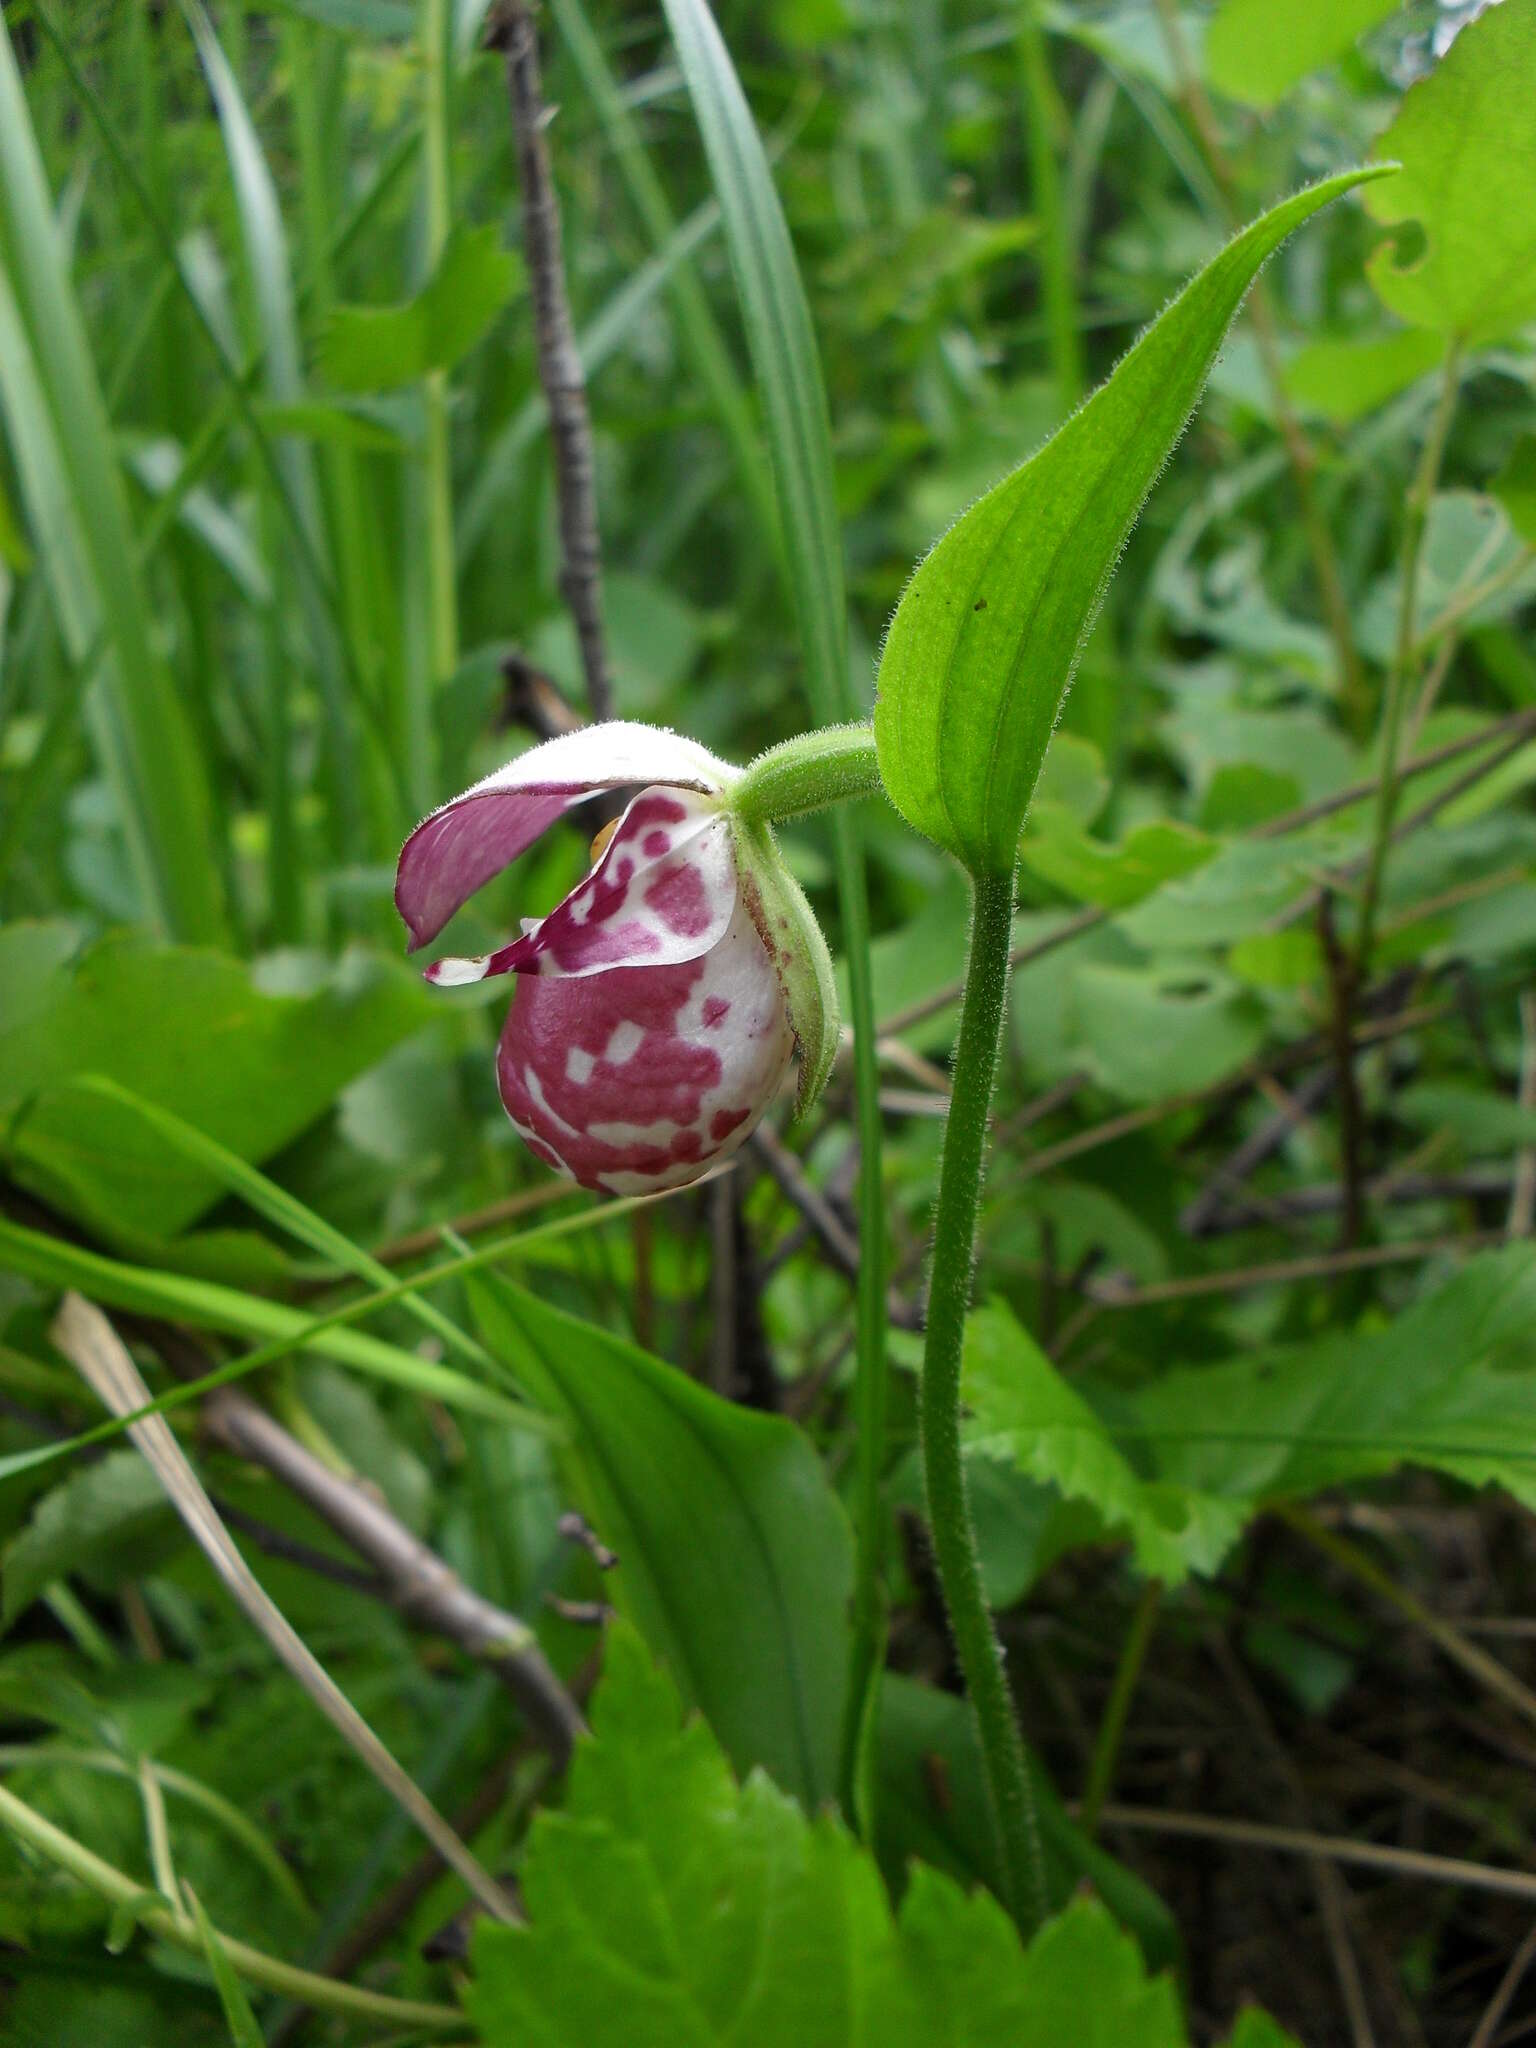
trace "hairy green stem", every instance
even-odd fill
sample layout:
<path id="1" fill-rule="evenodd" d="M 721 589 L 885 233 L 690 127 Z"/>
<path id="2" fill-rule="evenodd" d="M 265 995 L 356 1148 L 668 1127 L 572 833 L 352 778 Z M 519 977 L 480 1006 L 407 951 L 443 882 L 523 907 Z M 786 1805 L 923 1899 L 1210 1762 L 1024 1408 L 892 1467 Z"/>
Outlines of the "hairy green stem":
<path id="1" fill-rule="evenodd" d="M 1078 307 L 1055 142 L 1058 109 L 1036 0 L 1023 0 L 1019 10 L 1019 53 L 1025 98 L 1025 118 L 1030 164 L 1030 202 L 1040 228 L 1039 256 L 1059 414 L 1064 420 L 1075 408 L 1082 395 L 1084 379 Z"/>
<path id="2" fill-rule="evenodd" d="M 873 728 L 867 725 L 828 726 L 796 737 L 766 751 L 749 765 L 730 793 L 731 809 L 747 823 L 775 822 L 876 793 L 881 789 Z"/>
<path id="3" fill-rule="evenodd" d="M 194 1920 L 169 1903 L 151 1903 L 145 1887 L 49 1822 L 5 1787 L 0 1785 L 0 1824 L 16 1839 L 115 1906 L 132 1910 L 137 1920 L 159 1938 L 203 1960 L 208 1952 Z M 219 1934 L 219 1942 L 236 1974 L 250 1983 L 275 1991 L 313 2008 L 398 2027 L 447 2027 L 460 2023 L 463 2016 L 452 2007 L 405 2000 L 373 1992 L 290 1965 L 228 1935 Z"/>
<path id="4" fill-rule="evenodd" d="M 1445 360 L 1440 396 L 1406 506 L 1396 638 L 1383 699 L 1377 804 L 1372 844 L 1361 897 L 1356 954 L 1358 980 L 1368 970 L 1375 934 L 1375 924 L 1401 781 L 1397 773 L 1404 706 L 1415 647 L 1418 576 L 1430 505 L 1436 488 L 1459 390 L 1461 348 L 1453 340 Z"/>
<path id="5" fill-rule="evenodd" d="M 934 1554 L 957 1654 L 977 1720 L 990 1802 L 999 1845 L 1005 1902 L 1026 1933 L 1045 1918 L 1046 1900 L 1040 1829 L 1017 1717 L 1005 1674 L 1002 1651 L 986 1604 L 964 1470 L 960 1432 L 960 1377 L 965 1323 L 969 1304 L 985 1145 L 1006 1003 L 1014 895 L 1012 875 L 983 873 L 975 878 L 972 926 L 935 1223 L 935 1245 L 920 1399 L 920 1420 L 927 1509 Z"/>
<path id="6" fill-rule="evenodd" d="M 1150 1580 L 1144 1585 L 1123 1644 L 1111 1688 L 1097 1733 L 1079 1819 L 1084 1833 L 1091 1838 L 1096 1833 L 1098 1822 L 1112 1784 L 1128 1712 L 1155 1627 L 1163 1590 L 1160 1581 Z"/>

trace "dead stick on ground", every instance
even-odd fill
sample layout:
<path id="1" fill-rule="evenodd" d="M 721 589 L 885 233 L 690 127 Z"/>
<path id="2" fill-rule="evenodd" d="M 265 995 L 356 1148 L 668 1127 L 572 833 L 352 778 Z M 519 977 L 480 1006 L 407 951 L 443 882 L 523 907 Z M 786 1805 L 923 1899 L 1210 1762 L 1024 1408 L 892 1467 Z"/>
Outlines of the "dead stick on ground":
<path id="1" fill-rule="evenodd" d="M 1491 2048 L 1498 2037 L 1498 2029 L 1520 1984 L 1536 1959 L 1536 1927 L 1532 1927 L 1515 1953 L 1467 2048 Z"/>
<path id="2" fill-rule="evenodd" d="M 1511 1708 L 1530 1726 L 1536 1726 L 1536 1695 L 1502 1664 L 1465 1638 L 1460 1630 L 1428 1609 L 1375 1562 L 1366 1551 L 1319 1520 L 1315 1514 L 1296 1502 L 1275 1503 L 1272 1511 L 1294 1531 L 1403 1616 L 1433 1642 L 1453 1662 Z"/>
<path id="3" fill-rule="evenodd" d="M 1346 1250 L 1360 1243 L 1364 1220 L 1362 1195 L 1364 1127 L 1354 1061 L 1354 1009 L 1358 988 L 1357 963 L 1339 942 L 1335 925 L 1332 892 L 1325 889 L 1319 894 L 1317 916 L 1318 933 L 1329 984 L 1329 1033 L 1332 1045 L 1338 1100 L 1343 1200 L 1341 1247 Z"/>
<path id="4" fill-rule="evenodd" d="M 1355 2048 L 1375 2048 L 1375 2037 L 1348 1922 L 1348 1897 L 1335 1863 L 1317 1854 L 1306 1859 Z M 1207 1633 L 1207 1645 L 1245 1719 L 1271 1763 L 1290 1811 L 1310 1823 L 1309 1801 L 1301 1775 L 1221 1628 L 1213 1621 Z"/>
<path id="5" fill-rule="evenodd" d="M 473 1894 L 497 1919 L 516 1920 L 516 1908 L 322 1667 L 249 1570 L 161 1414 L 130 1424 L 129 1434 L 229 1592 L 290 1673 Z M 152 1400 L 148 1388 L 106 1315 L 78 1294 L 66 1293 L 51 1332 L 53 1342 L 116 1417 L 134 1414 Z"/>
<path id="6" fill-rule="evenodd" d="M 1456 1886 L 1509 1896 L 1536 1904 L 1536 1874 L 1380 1844 L 1235 1819 L 1113 1803 L 1104 1807 L 1101 1820 L 1106 1827 L 1220 1842 L 1307 1857 L 1324 1856 L 1341 1863 L 1376 1869 L 1387 1875 Z"/>
<path id="7" fill-rule="evenodd" d="M 1507 1222 L 1507 1234 L 1512 1242 L 1530 1235 L 1536 1215 L 1536 1146 L 1523 1145 L 1517 1154 L 1513 1192 Z M 1519 1005 L 1522 1039 L 1518 1102 L 1523 1110 L 1536 1110 L 1536 992 L 1526 991 L 1521 994 Z"/>
<path id="8" fill-rule="evenodd" d="M 543 101 L 537 31 L 529 8 L 520 0 L 496 0 L 487 28 L 486 44 L 504 55 L 519 169 L 524 247 L 527 258 L 540 381 L 548 405 L 563 562 L 560 586 L 575 623 L 591 717 L 598 722 L 613 717 L 613 697 L 603 634 L 600 549 L 592 439 L 585 381 L 566 289 L 559 207 L 545 134 L 553 113 Z"/>
<path id="9" fill-rule="evenodd" d="M 204 1427 L 222 1446 L 268 1471 L 325 1520 L 379 1575 L 383 1597 L 412 1625 L 443 1635 L 497 1674 L 526 1712 L 557 1767 L 563 1767 L 584 1725 L 579 1711 L 547 1663 L 530 1626 L 477 1593 L 370 1494 L 323 1463 L 255 1401 L 227 1387 L 211 1395 L 201 1410 Z"/>
<path id="10" fill-rule="evenodd" d="M 1105 1309 L 1129 1309 L 1308 1278 L 1323 1278 L 1382 1265 L 1422 1260 L 1445 1253 L 1469 1254 L 1502 1242 L 1502 1233 L 1485 1233 L 1362 1247 L 1212 1273 L 1206 1273 L 1125 1289 L 1108 1282 L 1090 1283 L 1085 1291 L 1090 1301 Z"/>

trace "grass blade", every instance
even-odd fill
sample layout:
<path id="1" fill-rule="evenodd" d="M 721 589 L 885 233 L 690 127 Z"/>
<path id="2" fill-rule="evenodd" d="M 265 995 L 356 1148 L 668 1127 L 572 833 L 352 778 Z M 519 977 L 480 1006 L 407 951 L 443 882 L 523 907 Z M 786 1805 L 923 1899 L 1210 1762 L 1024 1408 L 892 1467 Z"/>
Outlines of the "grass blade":
<path id="1" fill-rule="evenodd" d="M 129 1434 L 229 1593 L 293 1677 L 488 1912 L 501 1919 L 516 1918 L 511 1902 L 325 1671 L 250 1571 L 162 1416 L 131 1423 Z M 141 1409 L 149 1393 L 125 1347 L 102 1312 L 76 1293 L 67 1293 L 52 1330 L 53 1340 L 107 1407 L 122 1418 Z"/>
<path id="2" fill-rule="evenodd" d="M 776 552 L 781 545 L 777 503 L 753 411 L 693 263 L 682 257 L 670 270 L 665 284 L 675 313 L 677 339 L 714 411 L 763 540 Z M 582 0 L 551 0 L 551 13 L 612 146 L 618 167 L 656 257 L 662 256 L 673 244 L 677 223 L 643 141 L 637 121 L 625 103 Z"/>
<path id="3" fill-rule="evenodd" d="M 127 497 L 113 447 L 112 430 L 57 233 L 40 157 L 8 32 L 0 22 L 0 396 L 17 450 L 40 558 L 49 566 L 62 629 L 77 661 L 83 658 L 99 626 L 106 657 L 86 693 L 86 719 L 112 785 L 147 912 L 166 933 L 188 940 L 215 941 L 225 933 L 225 913 L 215 860 L 209 782 L 184 709 L 155 650 L 137 569 Z"/>
<path id="4" fill-rule="evenodd" d="M 389 1287 L 395 1279 L 390 1270 L 251 1164 L 180 1117 L 105 1076 L 85 1074 L 73 1085 L 129 1108 L 186 1157 L 205 1167 L 259 1214 L 343 1270 L 378 1287 Z M 487 1349 L 431 1303 L 409 1294 L 403 1306 L 455 1350 L 493 1372 L 497 1364 Z"/>
<path id="5" fill-rule="evenodd" d="M 79 1289 L 112 1306 L 132 1312 L 175 1319 L 194 1327 L 275 1342 L 282 1354 L 305 1347 L 407 1391 L 507 1423 L 548 1432 L 544 1418 L 452 1368 L 426 1360 L 375 1337 L 304 1316 L 300 1310 L 225 1285 L 122 1262 L 0 1220 L 0 1266 L 45 1286 Z M 388 1298 L 403 1298 L 417 1283 L 408 1282 Z"/>
<path id="6" fill-rule="evenodd" d="M 274 183 L 245 100 L 201 0 L 181 0 L 223 133 L 264 351 L 268 395 L 276 405 L 297 404 L 304 394 L 300 347 L 285 232 Z M 285 436 L 273 450 L 304 546 L 299 587 L 326 710 L 332 808 L 339 846 L 360 844 L 357 757 L 333 612 L 334 598 L 311 450 L 301 440 Z M 289 668 L 275 642 L 267 655 L 268 725 L 266 753 L 271 888 L 280 936 L 293 936 L 298 918 L 294 807 L 290 759 Z"/>
<path id="7" fill-rule="evenodd" d="M 842 550 L 837 516 L 827 400 L 805 293 L 765 152 L 730 59 L 705 0 L 663 0 L 701 132 L 722 214 L 753 365 L 763 401 L 784 541 L 784 561 L 805 662 L 812 715 L 825 726 L 858 716 L 849 670 Z M 832 814 L 834 860 L 848 962 L 860 1157 L 860 1262 L 857 1299 L 857 1567 L 852 1678 L 845 1717 L 843 1791 L 848 1810 L 869 1825 L 873 1812 L 873 1781 L 854 1784 L 866 1693 L 878 1682 L 882 1635 L 880 1588 L 886 1388 L 885 1335 L 885 1243 L 881 1180 L 881 1137 L 867 902 L 860 832 L 855 815 L 841 808 Z"/>

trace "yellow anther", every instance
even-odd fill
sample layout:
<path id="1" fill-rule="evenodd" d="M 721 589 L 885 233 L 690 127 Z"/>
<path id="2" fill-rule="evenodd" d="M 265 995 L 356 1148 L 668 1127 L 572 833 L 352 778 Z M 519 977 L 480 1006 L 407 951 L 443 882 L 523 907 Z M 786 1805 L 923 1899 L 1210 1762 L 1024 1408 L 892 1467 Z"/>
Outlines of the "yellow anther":
<path id="1" fill-rule="evenodd" d="M 607 849 L 621 820 L 617 816 L 602 826 L 591 843 L 591 859 L 595 863 L 599 860 Z"/>

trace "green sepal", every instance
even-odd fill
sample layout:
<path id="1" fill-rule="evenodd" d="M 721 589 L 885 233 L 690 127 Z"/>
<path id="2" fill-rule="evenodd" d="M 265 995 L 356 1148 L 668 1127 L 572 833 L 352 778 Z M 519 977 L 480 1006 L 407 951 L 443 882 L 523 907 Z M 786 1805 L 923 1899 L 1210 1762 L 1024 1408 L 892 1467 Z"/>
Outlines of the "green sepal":
<path id="1" fill-rule="evenodd" d="M 736 817 L 732 821 L 737 847 L 743 899 L 769 953 L 783 992 L 800 1059 L 796 1115 L 803 1116 L 818 1097 L 831 1071 L 839 1042 L 840 1020 L 832 961 L 826 942 L 802 889 L 786 867 L 770 826 Z"/>

